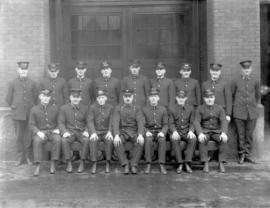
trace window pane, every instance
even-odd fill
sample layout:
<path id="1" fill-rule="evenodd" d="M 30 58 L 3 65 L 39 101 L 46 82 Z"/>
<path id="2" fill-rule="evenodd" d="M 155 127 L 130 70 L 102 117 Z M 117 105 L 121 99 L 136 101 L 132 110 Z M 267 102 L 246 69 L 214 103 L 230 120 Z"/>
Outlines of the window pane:
<path id="1" fill-rule="evenodd" d="M 107 31 L 96 31 L 96 44 L 108 44 L 108 37 L 109 35 Z"/>
<path id="2" fill-rule="evenodd" d="M 170 44 L 172 42 L 171 37 L 171 30 L 160 30 L 160 41 L 161 43 L 165 43 Z"/>
<path id="3" fill-rule="evenodd" d="M 162 58 L 168 58 L 172 57 L 171 48 L 171 46 L 162 45 L 162 47 L 160 47 L 159 53 L 159 57 Z"/>
<path id="4" fill-rule="evenodd" d="M 170 14 L 163 14 L 159 16 L 159 26 L 165 28 L 163 27 L 167 28 L 171 28 L 172 26 L 172 15 Z"/>
<path id="5" fill-rule="evenodd" d="M 114 44 L 120 44 L 121 40 L 121 32 L 118 30 L 114 31 L 110 31 L 109 34 L 109 43 Z"/>
<path id="6" fill-rule="evenodd" d="M 148 40 L 148 31 L 146 30 L 141 30 L 137 31 L 137 32 L 135 36 L 136 40 L 135 39 L 136 45 L 140 45 L 147 44 Z"/>
<path id="7" fill-rule="evenodd" d="M 120 28 L 120 17 L 118 16 L 109 16 L 109 29 L 112 30 L 119 30 Z"/>
<path id="8" fill-rule="evenodd" d="M 71 17 L 71 29 L 74 30 L 82 30 L 83 28 L 83 23 L 82 16 L 79 16 L 75 15 Z"/>
<path id="9" fill-rule="evenodd" d="M 155 59 L 157 56 L 158 51 L 157 50 L 157 46 L 139 46 L 141 47 L 136 47 L 135 52 L 135 58 L 142 59 Z"/>
<path id="10" fill-rule="evenodd" d="M 107 16 L 96 16 L 96 29 L 99 30 L 107 30 L 108 28 L 107 20 Z"/>
<path id="11" fill-rule="evenodd" d="M 95 30 L 95 16 L 84 16 L 84 28 L 87 30 Z"/>
<path id="12" fill-rule="evenodd" d="M 148 32 L 148 36 L 147 41 L 148 39 L 148 44 L 159 44 L 160 40 L 159 39 L 159 31 L 157 30 L 149 30 Z"/>

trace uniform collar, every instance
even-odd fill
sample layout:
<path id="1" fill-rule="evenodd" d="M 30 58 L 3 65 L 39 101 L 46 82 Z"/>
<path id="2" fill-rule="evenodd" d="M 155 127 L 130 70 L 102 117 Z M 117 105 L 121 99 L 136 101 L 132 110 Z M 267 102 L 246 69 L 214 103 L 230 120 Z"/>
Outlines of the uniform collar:
<path id="1" fill-rule="evenodd" d="M 27 81 L 28 77 L 25 77 L 23 78 L 19 76 L 18 79 L 20 81 Z"/>
<path id="2" fill-rule="evenodd" d="M 39 106 L 41 110 L 47 110 L 50 105 L 50 103 L 46 104 L 48 105 L 44 105 L 41 103 L 39 103 Z"/>
<path id="3" fill-rule="evenodd" d="M 124 103 L 123 105 L 125 109 L 126 108 L 131 109 L 133 105 L 134 104 L 128 104 Z"/>
<path id="4" fill-rule="evenodd" d="M 180 109 L 184 109 L 185 111 L 186 107 L 186 104 L 182 105 L 177 104 L 178 108 Z"/>
<path id="5" fill-rule="evenodd" d="M 211 83 L 218 83 L 220 80 L 220 78 L 219 78 L 215 80 L 213 80 L 210 78 Z"/>
<path id="6" fill-rule="evenodd" d="M 153 106 L 150 104 L 149 104 L 151 109 L 153 110 L 157 110 L 158 106 L 159 105 Z"/>
<path id="7" fill-rule="evenodd" d="M 156 80 L 160 81 L 165 79 L 165 76 L 161 77 L 157 77 Z"/>
<path id="8" fill-rule="evenodd" d="M 80 81 L 83 81 L 87 78 L 85 76 L 81 78 L 77 76 L 76 75 L 76 79 Z"/>
<path id="9" fill-rule="evenodd" d="M 245 76 L 247 75 L 241 75 L 242 79 L 245 80 L 249 80 L 251 76 L 252 75 Z"/>
<path id="10" fill-rule="evenodd" d="M 132 79 L 138 79 L 140 75 L 138 74 L 139 75 L 134 75 L 132 74 L 130 75 Z"/>
<path id="11" fill-rule="evenodd" d="M 75 110 L 79 110 L 80 108 L 80 104 L 76 105 L 74 105 L 70 103 L 71 107 Z"/>
<path id="12" fill-rule="evenodd" d="M 102 80 L 106 82 L 110 81 L 111 77 L 102 77 L 104 79 Z"/>

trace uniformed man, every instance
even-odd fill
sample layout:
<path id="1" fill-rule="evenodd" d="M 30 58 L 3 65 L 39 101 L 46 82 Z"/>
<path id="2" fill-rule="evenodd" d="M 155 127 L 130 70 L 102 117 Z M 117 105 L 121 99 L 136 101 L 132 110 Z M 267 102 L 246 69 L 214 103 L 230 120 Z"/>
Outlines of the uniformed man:
<path id="1" fill-rule="evenodd" d="M 104 89 L 107 93 L 107 103 L 112 105 L 114 106 L 118 105 L 120 96 L 121 84 L 119 80 L 111 76 L 112 72 L 111 65 L 112 64 L 107 61 L 103 61 L 101 64 L 100 71 L 101 71 L 102 77 L 95 79 L 93 84 L 94 86 L 94 90 L 95 98 L 97 98 L 98 94 L 99 93 L 97 93 L 99 89 Z"/>
<path id="2" fill-rule="evenodd" d="M 98 90 L 97 95 L 97 99 L 96 97 L 97 102 L 93 104 L 90 108 L 89 115 L 89 123 L 91 136 L 90 137 L 90 151 L 91 159 L 93 162 L 92 170 L 92 174 L 96 173 L 97 152 L 98 150 L 97 145 L 99 141 L 103 141 L 104 142 L 106 161 L 106 165 L 105 172 L 108 173 L 110 172 L 110 164 L 112 152 L 113 142 L 112 128 L 113 110 L 113 106 L 107 103 L 107 92 L 103 90 Z"/>
<path id="3" fill-rule="evenodd" d="M 129 69 L 131 73 L 129 76 L 125 77 L 124 78 L 122 84 L 122 90 L 127 89 L 133 89 L 134 93 L 133 95 L 134 97 L 133 101 L 135 105 L 142 107 L 146 104 L 148 93 L 150 87 L 148 78 L 140 74 L 141 66 L 141 65 L 140 61 L 136 60 L 132 60 Z"/>
<path id="4" fill-rule="evenodd" d="M 218 144 L 219 150 L 218 161 L 219 159 L 219 168 L 220 172 L 225 172 L 224 162 L 226 161 L 227 143 L 228 139 L 227 134 L 227 127 L 228 123 L 226 120 L 226 115 L 224 109 L 219 105 L 215 104 L 215 96 L 211 89 L 207 89 L 203 94 L 204 103 L 197 108 L 195 116 L 194 125 L 198 136 L 200 156 L 201 160 L 204 164 L 204 169 L 203 167 L 204 172 L 209 173 L 208 156 L 207 142 L 211 140 L 214 141 Z"/>
<path id="5" fill-rule="evenodd" d="M 210 89 L 214 92 L 215 96 L 215 103 L 222 106 L 224 109 L 226 113 L 226 118 L 229 123 L 231 119 L 232 107 L 232 97 L 230 84 L 227 83 L 229 82 L 225 80 L 221 77 L 221 73 L 222 65 L 218 63 L 213 63 L 211 64 L 210 65 L 210 78 L 202 84 L 202 91 L 205 91 L 206 89 Z"/>
<path id="6" fill-rule="evenodd" d="M 72 170 L 72 167 L 70 147 L 73 142 L 77 141 L 81 143 L 81 158 L 79 167 L 78 172 L 80 173 L 84 171 L 84 162 L 86 158 L 88 152 L 89 142 L 89 135 L 88 131 L 89 127 L 87 124 L 88 112 L 88 107 L 81 103 L 82 98 L 81 93 L 81 89 L 76 88 L 72 88 L 68 91 L 70 91 L 70 103 L 63 105 L 60 109 L 58 121 L 58 125 L 62 136 L 62 146 L 64 158 L 67 160 L 67 167 L 66 171 L 71 174 Z"/>
<path id="7" fill-rule="evenodd" d="M 179 165 L 176 171 L 179 175 L 183 170 L 183 163 L 185 164 L 185 168 L 188 173 L 192 173 L 192 170 L 190 166 L 196 145 L 196 136 L 194 133 L 195 131 L 193 123 L 194 121 L 194 107 L 190 105 L 186 104 L 187 99 L 187 95 L 185 91 L 180 90 L 177 94 L 176 97 L 177 104 L 170 108 L 169 113 L 169 127 L 171 134 L 171 138 L 172 148 L 175 154 L 176 160 Z M 179 145 L 182 140 L 185 144 L 185 150 Z M 185 159 L 183 162 L 182 154 L 184 150 Z"/>
<path id="8" fill-rule="evenodd" d="M 253 140 L 253 133 L 256 123 L 256 119 L 258 115 L 257 108 L 258 103 L 259 105 L 260 99 L 260 85 L 259 80 L 252 75 L 252 60 L 248 60 L 240 62 L 242 75 L 233 80 L 231 87 L 232 88 L 233 104 L 233 115 L 238 135 L 238 143 L 239 163 L 242 164 L 246 161 L 249 162 L 254 163 L 254 161 L 251 157 L 252 144 Z"/>
<path id="9" fill-rule="evenodd" d="M 168 109 L 169 106 L 174 104 L 175 102 L 175 87 L 173 81 L 170 79 L 165 77 L 166 71 L 166 65 L 162 62 L 158 62 L 156 66 L 155 72 L 156 74 L 156 78 L 150 80 L 150 87 L 152 88 L 156 88 L 160 91 L 159 95 L 160 99 L 159 104 L 164 106 Z"/>
<path id="10" fill-rule="evenodd" d="M 12 81 L 9 85 L 7 94 L 6 101 L 12 110 L 12 117 L 14 125 L 16 138 L 16 142 L 18 157 L 18 161 L 15 166 L 21 165 L 26 158 L 27 164 L 31 164 L 29 157 L 30 149 L 31 145 L 31 141 L 28 129 L 28 120 L 30 111 L 32 107 L 36 104 L 38 91 L 37 90 L 36 85 L 34 81 L 28 77 L 28 70 L 29 62 L 25 61 L 17 62 L 18 66 L 17 73 L 18 73 L 18 77 Z"/>
<path id="11" fill-rule="evenodd" d="M 48 65 L 48 69 L 47 72 L 48 76 L 43 79 L 40 84 L 40 89 L 44 89 L 44 88 L 52 90 L 50 103 L 57 105 L 59 108 L 63 105 L 69 102 L 68 93 L 68 89 L 66 81 L 61 77 L 58 76 L 59 72 L 60 72 L 58 63 L 52 63 Z"/>
<path id="12" fill-rule="evenodd" d="M 76 69 L 75 67 L 76 76 L 68 81 L 68 87 L 69 89 L 73 88 L 77 88 L 81 90 L 81 104 L 85 105 L 89 107 L 91 104 L 93 92 L 91 79 L 87 78 L 85 75 L 85 74 L 87 70 L 87 63 L 82 61 L 78 61 L 77 64 Z"/>
<path id="13" fill-rule="evenodd" d="M 145 120 L 145 157 L 147 166 L 144 173 L 149 174 L 151 171 L 152 154 L 153 148 L 153 143 L 156 142 L 158 143 L 158 156 L 160 167 L 160 172 L 163 174 L 168 174 L 165 167 L 166 151 L 166 137 L 168 129 L 168 118 L 167 109 L 163 106 L 159 105 L 159 90 L 155 88 L 151 88 L 149 92 L 149 105 L 143 107 L 143 113 Z"/>
<path id="14" fill-rule="evenodd" d="M 114 145 L 121 164 L 124 168 L 124 174 L 129 174 L 129 167 L 131 166 L 131 174 L 137 174 L 137 168 L 139 160 L 140 160 L 143 148 L 144 142 L 143 133 L 144 135 L 144 118 L 140 109 L 140 108 L 133 103 L 134 95 L 134 91 L 131 89 L 127 89 L 122 92 L 123 96 L 123 104 L 118 105 L 115 109 L 114 114 L 113 125 L 114 135 L 115 133 L 114 141 Z M 124 144 L 129 141 L 133 144 L 133 152 L 130 165 L 126 155 Z"/>
<path id="15" fill-rule="evenodd" d="M 34 176 L 38 176 L 40 169 L 40 163 L 42 160 L 43 145 L 47 142 L 51 142 L 52 144 L 51 156 L 50 173 L 53 174 L 55 173 L 55 162 L 59 159 L 61 144 L 61 139 L 60 132 L 57 126 L 58 109 L 57 105 L 50 103 L 52 90 L 48 89 L 42 89 L 39 94 L 40 103 L 32 108 L 30 113 L 29 124 L 30 129 L 33 134 L 33 141 L 34 161 L 36 165 L 36 170 L 35 168 Z"/>
<path id="16" fill-rule="evenodd" d="M 180 69 L 180 73 L 182 77 L 176 80 L 175 82 L 176 92 L 181 90 L 186 92 L 188 98 L 186 102 L 188 104 L 193 106 L 196 107 L 201 104 L 201 96 L 199 82 L 196 80 L 190 77 L 192 71 L 191 70 L 192 66 L 188 63 L 185 63 L 181 65 Z"/>

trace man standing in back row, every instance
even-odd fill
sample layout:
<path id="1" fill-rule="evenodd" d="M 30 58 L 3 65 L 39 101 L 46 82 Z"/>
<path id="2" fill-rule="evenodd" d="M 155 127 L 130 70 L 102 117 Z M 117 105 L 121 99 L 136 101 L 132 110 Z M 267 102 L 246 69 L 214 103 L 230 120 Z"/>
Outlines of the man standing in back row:
<path id="1" fill-rule="evenodd" d="M 241 69 L 241 76 L 237 77 L 232 83 L 231 88 L 232 88 L 233 104 L 233 115 L 238 135 L 238 143 L 239 163 L 243 165 L 244 161 L 254 163 L 253 159 L 251 159 L 251 155 L 253 138 L 253 132 L 255 128 L 257 116 L 258 116 L 257 107 L 260 101 L 260 84 L 258 79 L 251 74 L 252 70 L 252 60 L 246 60 L 241 62 L 240 61 Z"/>

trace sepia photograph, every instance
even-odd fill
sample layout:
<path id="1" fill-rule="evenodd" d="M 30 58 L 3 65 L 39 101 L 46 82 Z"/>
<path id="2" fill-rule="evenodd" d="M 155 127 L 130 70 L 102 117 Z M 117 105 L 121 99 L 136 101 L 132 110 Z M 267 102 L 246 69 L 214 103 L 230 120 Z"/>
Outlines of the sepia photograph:
<path id="1" fill-rule="evenodd" d="M 0 208 L 262 208 L 270 208 L 270 14 L 270 0 L 0 0 Z"/>

